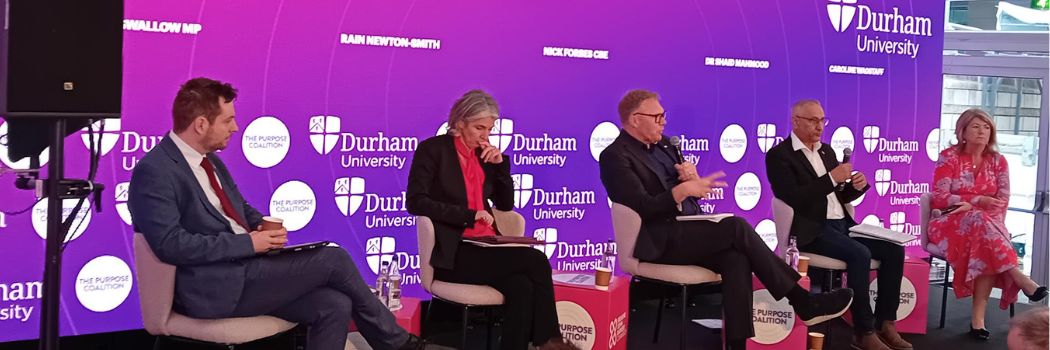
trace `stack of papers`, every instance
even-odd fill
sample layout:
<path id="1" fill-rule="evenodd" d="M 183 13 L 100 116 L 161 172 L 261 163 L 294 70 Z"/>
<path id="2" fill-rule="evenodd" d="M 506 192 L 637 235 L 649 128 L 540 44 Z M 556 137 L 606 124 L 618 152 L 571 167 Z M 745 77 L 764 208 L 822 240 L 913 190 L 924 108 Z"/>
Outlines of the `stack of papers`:
<path id="1" fill-rule="evenodd" d="M 863 238 L 881 240 L 893 243 L 902 246 L 911 241 L 917 239 L 917 237 L 904 233 L 891 230 L 878 226 L 866 224 L 860 224 L 850 228 L 850 232 L 849 236 L 855 238 Z"/>

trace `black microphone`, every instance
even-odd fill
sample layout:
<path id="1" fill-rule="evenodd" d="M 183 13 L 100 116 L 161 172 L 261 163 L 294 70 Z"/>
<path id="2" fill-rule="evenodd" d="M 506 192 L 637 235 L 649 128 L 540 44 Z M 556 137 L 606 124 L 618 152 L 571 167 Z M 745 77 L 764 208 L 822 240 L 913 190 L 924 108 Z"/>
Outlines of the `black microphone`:
<path id="1" fill-rule="evenodd" d="M 843 164 L 850 163 L 852 154 L 852 149 L 848 147 L 844 149 L 843 150 L 843 158 L 842 162 Z M 847 178 L 846 180 L 841 183 L 837 186 L 837 190 L 843 190 L 845 187 L 846 183 L 850 183 L 851 182 L 851 178 Z"/>
<path id="2" fill-rule="evenodd" d="M 680 164 L 684 162 L 684 156 L 680 148 L 681 140 L 678 136 L 672 136 L 669 140 L 670 144 L 674 149 L 677 156 L 677 163 Z"/>

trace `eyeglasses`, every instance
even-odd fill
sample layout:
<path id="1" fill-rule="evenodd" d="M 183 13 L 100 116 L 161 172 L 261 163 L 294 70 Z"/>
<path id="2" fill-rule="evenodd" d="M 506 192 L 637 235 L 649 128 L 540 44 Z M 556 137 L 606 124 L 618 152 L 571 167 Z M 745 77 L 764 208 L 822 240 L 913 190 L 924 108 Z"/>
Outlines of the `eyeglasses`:
<path id="1" fill-rule="evenodd" d="M 809 118 L 798 116 L 797 115 L 794 117 L 805 120 L 811 123 L 819 123 L 825 126 L 829 125 L 830 119 L 825 117 L 826 118 Z"/>
<path id="2" fill-rule="evenodd" d="M 637 112 L 632 114 L 637 115 L 638 115 L 655 118 L 654 119 L 654 121 L 658 124 L 665 122 L 666 122 L 667 118 L 666 117 L 666 112 L 662 113 L 654 114 L 650 114 Z"/>

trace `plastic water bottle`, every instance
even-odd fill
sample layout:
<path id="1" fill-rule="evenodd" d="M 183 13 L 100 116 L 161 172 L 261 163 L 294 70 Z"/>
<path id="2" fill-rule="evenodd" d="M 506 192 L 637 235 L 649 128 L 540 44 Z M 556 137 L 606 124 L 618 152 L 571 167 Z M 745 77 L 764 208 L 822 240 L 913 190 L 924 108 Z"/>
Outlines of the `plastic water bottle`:
<path id="1" fill-rule="evenodd" d="M 379 273 L 377 277 L 375 288 L 378 296 L 383 305 L 388 305 L 388 287 L 389 277 L 390 263 L 384 260 L 381 264 Z"/>
<path id="2" fill-rule="evenodd" d="M 797 247 L 796 237 L 791 235 L 788 245 L 784 254 L 784 259 L 787 264 L 794 269 L 798 269 L 798 263 L 799 251 Z"/>
<path id="3" fill-rule="evenodd" d="M 389 310 L 396 310 L 401 308 L 401 275 L 399 271 L 399 264 L 396 259 L 389 270 L 389 274 L 387 280 L 388 285 L 387 290 L 386 304 Z"/>
<path id="4" fill-rule="evenodd" d="M 615 244 L 612 239 L 608 239 L 605 248 L 603 252 L 603 259 L 602 263 L 604 267 L 610 271 L 615 271 L 616 253 L 614 248 Z"/>
<path id="5" fill-rule="evenodd" d="M 604 291 L 608 289 L 612 279 L 612 274 L 614 270 L 616 257 L 614 248 L 614 244 L 612 240 L 608 240 L 603 251 L 601 259 L 599 260 L 595 270 L 595 288 Z"/>

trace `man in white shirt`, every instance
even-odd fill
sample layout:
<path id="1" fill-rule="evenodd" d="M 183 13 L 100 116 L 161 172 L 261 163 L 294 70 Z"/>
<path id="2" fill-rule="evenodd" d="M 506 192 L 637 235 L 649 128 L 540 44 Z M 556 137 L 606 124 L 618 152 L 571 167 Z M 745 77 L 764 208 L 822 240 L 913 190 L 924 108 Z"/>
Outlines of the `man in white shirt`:
<path id="1" fill-rule="evenodd" d="M 245 201 L 224 164 L 214 152 L 226 148 L 230 138 L 238 129 L 233 106 L 237 91 L 229 84 L 205 78 L 194 78 L 182 85 L 173 104 L 173 130 L 135 166 L 131 180 L 128 203 L 136 232 L 141 232 L 160 261 L 177 266 L 173 310 L 188 316 L 205 319 L 269 315 L 309 326 L 308 349 L 344 349 L 349 321 L 354 320 L 363 337 L 375 349 L 417 349 L 422 343 L 397 325 L 393 315 L 375 297 L 345 250 L 333 247 L 269 256 L 257 254 L 281 247 L 288 241 L 286 229 L 265 231 L 261 229 L 262 215 Z"/>
<path id="2" fill-rule="evenodd" d="M 820 142 L 822 132 L 828 121 L 819 102 L 815 100 L 802 100 L 792 106 L 792 131 L 790 138 L 773 147 L 766 155 L 766 173 L 775 196 L 793 208 L 794 215 L 790 232 L 795 236 L 800 251 L 818 254 L 846 262 L 848 286 L 854 293 L 852 312 L 856 335 L 852 346 L 864 350 L 881 350 L 885 349 L 906 350 L 913 347 L 896 332 L 895 325 L 903 268 L 904 250 L 902 246 L 883 241 L 848 237 L 849 228 L 856 225 L 849 202 L 857 199 L 870 188 L 863 173 L 853 172 L 851 163 L 839 163 L 831 146 Z M 881 264 L 878 274 L 878 296 L 874 314 L 869 305 L 869 272 L 871 259 L 879 260 Z"/>

